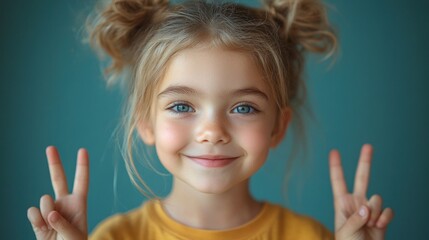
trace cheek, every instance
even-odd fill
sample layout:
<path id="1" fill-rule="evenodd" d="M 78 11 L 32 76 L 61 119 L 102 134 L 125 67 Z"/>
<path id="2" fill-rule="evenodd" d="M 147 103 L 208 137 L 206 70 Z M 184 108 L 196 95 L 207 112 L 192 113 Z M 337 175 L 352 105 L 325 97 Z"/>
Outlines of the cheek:
<path id="1" fill-rule="evenodd" d="M 155 134 L 155 146 L 161 151 L 160 155 L 165 155 L 161 152 L 168 153 L 173 153 L 179 150 L 185 146 L 187 142 L 188 138 L 189 130 L 187 126 L 182 124 L 178 124 L 175 120 L 160 120 L 161 121 L 157 121 L 156 129 Z"/>
<path id="2" fill-rule="evenodd" d="M 270 134 L 271 129 L 266 126 L 268 125 L 262 124 L 257 124 L 244 128 L 239 129 L 240 133 L 238 133 L 240 144 L 247 152 L 258 155 L 266 155 L 269 150 L 270 146 Z"/>

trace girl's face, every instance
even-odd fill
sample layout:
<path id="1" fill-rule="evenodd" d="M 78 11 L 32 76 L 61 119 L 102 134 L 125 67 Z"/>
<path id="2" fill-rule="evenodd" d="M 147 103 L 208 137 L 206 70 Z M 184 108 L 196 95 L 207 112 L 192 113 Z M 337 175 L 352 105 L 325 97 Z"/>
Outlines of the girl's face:
<path id="1" fill-rule="evenodd" d="M 155 115 L 151 126 L 145 126 L 144 135 L 140 126 L 139 131 L 146 143 L 154 144 L 159 158 L 166 169 L 173 174 L 175 181 L 182 181 L 198 191 L 208 193 L 221 193 L 231 189 L 249 178 L 262 166 L 267 157 L 270 147 L 274 146 L 281 140 L 287 126 L 287 121 L 280 121 L 280 127 L 276 124 L 276 105 L 269 91 L 256 66 L 248 56 L 240 52 L 224 50 L 217 48 L 194 48 L 181 51 L 171 59 L 154 99 Z"/>

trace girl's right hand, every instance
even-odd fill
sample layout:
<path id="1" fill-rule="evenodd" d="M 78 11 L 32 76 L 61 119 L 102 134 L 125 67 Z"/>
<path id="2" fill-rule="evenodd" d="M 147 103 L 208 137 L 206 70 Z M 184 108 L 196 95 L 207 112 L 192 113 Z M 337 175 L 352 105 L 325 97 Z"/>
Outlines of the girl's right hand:
<path id="1" fill-rule="evenodd" d="M 55 202 L 50 195 L 43 195 L 40 200 L 40 210 L 35 207 L 30 207 L 27 212 L 28 219 L 31 223 L 35 235 L 38 240 L 57 239 L 76 240 L 87 239 L 87 198 L 89 178 L 89 159 L 87 151 L 83 148 L 79 149 L 77 159 L 77 164 L 73 188 L 73 192 L 69 194 L 66 178 L 60 158 L 57 149 L 53 146 L 46 147 L 46 150 L 51 180 L 55 194 Z"/>

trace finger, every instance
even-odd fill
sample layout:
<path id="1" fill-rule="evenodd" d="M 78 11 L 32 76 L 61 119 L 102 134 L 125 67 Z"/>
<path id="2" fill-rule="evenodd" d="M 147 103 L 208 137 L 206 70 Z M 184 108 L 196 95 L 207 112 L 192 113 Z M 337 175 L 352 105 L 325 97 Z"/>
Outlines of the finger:
<path id="1" fill-rule="evenodd" d="M 56 211 L 52 211 L 48 216 L 49 222 L 54 229 L 65 239 L 72 240 L 77 239 L 81 239 L 82 237 L 80 232 L 62 216 Z"/>
<path id="2" fill-rule="evenodd" d="M 369 180 L 371 161 L 373 150 L 372 146 L 369 144 L 364 144 L 362 147 L 360 156 L 357 169 L 356 172 L 354 186 L 354 194 L 361 197 L 366 197 L 367 189 L 369 181 Z"/>
<path id="3" fill-rule="evenodd" d="M 27 211 L 27 217 L 30 222 L 35 233 L 39 231 L 45 231 L 48 229 L 46 224 L 43 218 L 39 209 L 35 207 L 30 207 Z"/>
<path id="4" fill-rule="evenodd" d="M 46 149 L 46 155 L 47 155 L 50 174 L 51 180 L 55 194 L 56 198 L 57 199 L 64 196 L 68 194 L 68 191 L 67 182 L 63 167 L 57 150 L 54 146 L 48 146 Z"/>
<path id="5" fill-rule="evenodd" d="M 87 196 L 89 180 L 89 160 L 88 153 L 85 148 L 81 148 L 78 152 L 76 171 L 75 176 L 73 192 L 74 193 L 82 195 L 86 197 Z"/>
<path id="6" fill-rule="evenodd" d="M 368 202 L 368 206 L 370 207 L 370 212 L 371 212 L 369 221 L 368 221 L 367 225 L 370 227 L 376 226 L 375 225 L 381 213 L 382 209 L 382 200 L 381 196 L 377 195 L 373 195 Z"/>
<path id="7" fill-rule="evenodd" d="M 336 238 L 340 239 L 351 236 L 353 235 L 363 227 L 367 222 L 369 218 L 369 213 L 370 215 L 369 208 L 366 206 L 361 206 L 358 210 L 349 217 L 344 225 L 340 228 L 338 232 L 338 237 L 336 233 Z"/>
<path id="8" fill-rule="evenodd" d="M 390 208 L 385 208 L 381 214 L 376 224 L 377 228 L 385 228 L 390 223 L 394 216 L 394 213 L 392 209 Z"/>
<path id="9" fill-rule="evenodd" d="M 330 175 L 331 181 L 334 198 L 336 198 L 343 195 L 348 193 L 347 187 L 345 182 L 344 177 L 343 169 L 341 165 L 341 160 L 339 152 L 336 150 L 332 150 L 329 155 Z"/>
<path id="10" fill-rule="evenodd" d="M 54 210 L 55 205 L 54 201 L 50 195 L 45 195 L 41 197 L 40 202 L 40 211 L 43 218 L 45 222 L 48 229 L 52 229 L 48 221 L 48 214 L 52 211 Z"/>

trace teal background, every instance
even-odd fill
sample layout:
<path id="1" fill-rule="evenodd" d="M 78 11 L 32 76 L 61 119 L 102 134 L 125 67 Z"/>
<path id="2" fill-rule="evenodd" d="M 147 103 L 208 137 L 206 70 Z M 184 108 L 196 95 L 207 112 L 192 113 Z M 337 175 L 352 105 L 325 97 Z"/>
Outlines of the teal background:
<path id="1" fill-rule="evenodd" d="M 375 148 L 369 194 L 381 194 L 385 205 L 394 208 L 395 217 L 388 230 L 387 239 L 424 239 L 427 235 L 425 228 L 427 223 L 429 195 L 429 93 L 428 55 L 429 29 L 428 1 L 378 0 L 346 1 L 330 0 L 330 20 L 339 31 L 341 50 L 335 65 L 328 71 L 329 62 L 319 64 L 317 57 L 310 57 L 307 67 L 309 98 L 315 118 L 306 120 L 308 146 L 306 162 L 293 168 L 287 201 L 282 198 L 282 174 L 292 141 L 297 141 L 289 134 L 280 148 L 273 151 L 267 163 L 253 179 L 252 190 L 258 198 L 280 203 L 302 213 L 315 217 L 333 231 L 333 202 L 329 178 L 328 153 L 331 148 L 338 148 L 342 155 L 348 184 L 351 189 L 357 161 L 362 143 L 371 143 Z M 44 193 L 53 194 L 44 149 L 51 144 L 59 148 L 70 185 L 74 176 L 77 149 L 84 146 L 90 152 L 91 166 L 90 192 L 88 201 L 90 230 L 103 219 L 117 212 L 122 212 L 138 206 L 144 199 L 130 183 L 111 134 L 119 121 L 122 98 L 119 88 L 107 89 L 102 78 L 100 65 L 94 53 L 81 40 L 80 31 L 83 19 L 92 6 L 93 1 L 74 0 L 54 1 L 5 1 L 0 9 L 1 38 L 0 43 L 1 155 L 1 221 L 2 239 L 35 239 L 26 216 L 27 208 L 38 205 L 39 199 Z M 146 172 L 145 178 L 160 195 L 168 192 L 169 180 Z M 258 6 L 256 1 L 240 2 Z"/>

